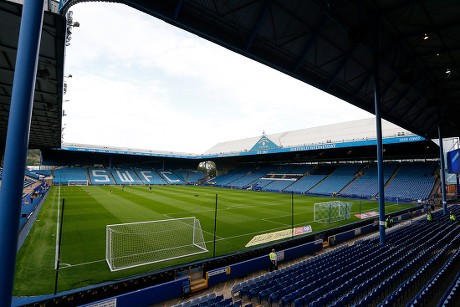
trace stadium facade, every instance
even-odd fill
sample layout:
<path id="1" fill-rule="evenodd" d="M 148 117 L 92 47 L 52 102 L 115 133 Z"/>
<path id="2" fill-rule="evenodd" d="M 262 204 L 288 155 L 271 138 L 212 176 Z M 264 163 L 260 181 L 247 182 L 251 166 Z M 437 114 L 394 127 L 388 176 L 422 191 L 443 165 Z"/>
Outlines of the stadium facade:
<path id="1" fill-rule="evenodd" d="M 244 139 L 218 143 L 201 154 L 141 149 L 124 148 L 112 146 L 98 146 L 92 145 L 63 143 L 60 149 L 42 149 L 42 160 L 44 165 L 62 166 L 75 164 L 88 166 L 101 165 L 105 167 L 122 167 L 130 165 L 147 166 L 159 169 L 196 169 L 199 163 L 205 161 L 211 161 L 215 162 L 219 175 L 236 167 L 249 163 L 265 164 L 274 163 L 310 163 L 346 161 L 375 161 L 376 137 L 374 119 L 364 119 L 329 125 L 298 130 L 252 137 Z M 383 141 L 386 160 L 423 159 L 437 159 L 438 147 L 435 143 L 386 121 L 383 121 Z"/>

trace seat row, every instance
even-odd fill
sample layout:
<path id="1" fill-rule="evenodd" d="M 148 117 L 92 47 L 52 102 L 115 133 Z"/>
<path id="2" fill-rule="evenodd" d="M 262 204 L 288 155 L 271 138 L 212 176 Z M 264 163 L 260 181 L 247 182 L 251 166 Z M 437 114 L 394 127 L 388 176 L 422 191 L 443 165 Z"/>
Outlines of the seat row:
<path id="1" fill-rule="evenodd" d="M 236 294 L 251 301 L 257 299 L 258 303 L 263 305 L 296 306 L 321 306 L 325 305 L 340 306 L 355 304 L 359 306 L 375 305 L 387 301 L 387 304 L 397 301 L 413 299 L 406 296 L 414 289 L 425 285 L 412 282 L 423 280 L 427 287 L 434 272 L 443 265 L 447 266 L 443 272 L 448 271 L 447 257 L 452 249 L 460 245 L 460 224 L 451 222 L 441 211 L 434 213 L 436 222 L 429 223 L 422 218 L 418 221 L 411 222 L 408 226 L 391 229 L 388 233 L 386 246 L 381 248 L 378 238 L 374 238 L 357 241 L 353 246 L 345 246 L 278 271 L 235 285 L 232 289 L 232 295 Z M 460 212 L 460 206 L 454 206 L 450 208 L 457 216 Z M 439 278 L 432 277 L 435 286 Z M 458 261 L 458 258 L 452 258 L 451 262 Z"/>

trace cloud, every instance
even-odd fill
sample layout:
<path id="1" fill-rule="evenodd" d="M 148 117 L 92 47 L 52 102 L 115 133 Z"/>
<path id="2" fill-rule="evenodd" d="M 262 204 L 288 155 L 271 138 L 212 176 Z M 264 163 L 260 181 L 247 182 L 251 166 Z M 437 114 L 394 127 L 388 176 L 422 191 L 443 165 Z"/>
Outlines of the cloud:
<path id="1" fill-rule="evenodd" d="M 74 29 L 71 44 L 67 49 L 66 64 L 66 74 L 72 74 L 73 78 L 68 80 L 68 92 L 64 108 L 68 115 L 63 119 L 66 125 L 64 138 L 65 142 L 69 142 L 197 153 L 201 153 L 219 142 L 258 136 L 265 130 L 268 134 L 300 129 L 363 118 L 370 118 L 370 114 L 293 78 L 263 65 L 124 5 L 108 3 L 82 3 L 73 7 L 75 21 L 80 22 L 81 27 Z"/>

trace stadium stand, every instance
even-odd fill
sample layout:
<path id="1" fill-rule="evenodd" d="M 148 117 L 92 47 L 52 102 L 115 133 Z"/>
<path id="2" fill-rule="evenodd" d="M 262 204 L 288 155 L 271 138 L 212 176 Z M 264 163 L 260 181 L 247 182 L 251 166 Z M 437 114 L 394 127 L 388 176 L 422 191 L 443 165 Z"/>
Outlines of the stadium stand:
<path id="1" fill-rule="evenodd" d="M 308 165 L 298 165 L 293 169 L 291 170 L 290 174 L 304 175 L 309 172 L 312 171 L 312 166 Z"/>
<path id="2" fill-rule="evenodd" d="M 88 171 L 90 176 L 90 180 L 93 185 L 111 185 L 115 184 L 115 182 L 113 178 L 109 169 L 99 168 L 88 168 Z"/>
<path id="3" fill-rule="evenodd" d="M 262 188 L 262 190 L 270 192 L 280 192 L 287 188 L 291 185 L 297 180 L 294 179 L 276 179 L 278 180 L 274 180 Z"/>
<path id="4" fill-rule="evenodd" d="M 136 169 L 135 171 L 137 175 L 142 181 L 144 184 L 163 185 L 167 184 L 165 180 L 153 169 Z"/>
<path id="5" fill-rule="evenodd" d="M 24 187 L 22 203 L 21 209 L 20 228 L 21 231 L 28 220 L 30 216 L 35 210 L 41 202 L 43 197 L 48 189 L 48 185 L 42 182 L 32 179 L 24 179 L 32 182 Z"/>
<path id="6" fill-rule="evenodd" d="M 257 190 L 261 190 L 265 188 L 265 186 L 266 186 L 273 182 L 273 180 L 271 179 L 265 178 L 261 178 L 256 181 L 250 186 L 249 185 L 248 189 Z"/>
<path id="7" fill-rule="evenodd" d="M 439 211 L 434 214 L 436 223 L 427 223 L 422 216 L 419 220 L 411 222 L 406 226 L 395 229 L 387 235 L 388 242 L 384 248 L 379 245 L 379 239 L 374 236 L 368 239 L 361 239 L 350 245 L 346 245 L 336 248 L 331 251 L 270 273 L 236 284 L 232 288 L 232 296 L 237 295 L 238 299 L 264 306 L 350 306 L 398 306 L 407 304 L 407 306 L 432 306 L 438 299 L 436 293 L 446 281 L 446 275 L 453 270 L 457 274 L 459 264 L 460 224 L 451 222 Z M 444 293 L 442 300 L 452 302 L 458 287 L 458 275 Z M 460 212 L 460 205 L 452 208 L 457 216 Z"/>
<path id="8" fill-rule="evenodd" d="M 277 166 L 277 168 L 269 173 L 268 175 L 276 175 L 291 174 L 293 171 L 297 166 L 295 165 L 279 165 L 281 166 Z"/>
<path id="9" fill-rule="evenodd" d="M 447 307 L 451 307 L 455 306 L 456 303 L 460 301 L 460 271 L 459 271 L 452 283 L 441 299 L 438 304 L 438 306 Z"/>
<path id="10" fill-rule="evenodd" d="M 230 183 L 244 176 L 250 172 L 252 168 L 248 167 L 244 167 L 232 170 L 225 174 L 221 175 L 218 176 L 208 181 L 210 183 L 216 185 L 214 186 L 223 187 L 228 186 Z"/>
<path id="11" fill-rule="evenodd" d="M 412 164 L 402 164 L 396 172 L 396 174 L 393 179 L 389 182 L 385 188 L 385 199 L 397 199 L 405 201 L 411 201 L 421 199 L 428 199 L 436 181 L 436 177 L 434 175 L 437 165 L 433 163 L 416 163 Z"/>
<path id="12" fill-rule="evenodd" d="M 221 187 L 302 194 L 319 195 L 338 195 L 346 197 L 370 199 L 378 197 L 377 176 L 377 169 L 376 164 L 365 165 L 361 164 L 335 165 L 330 164 L 320 165 L 293 165 L 288 164 L 275 166 L 241 167 L 207 181 L 206 184 Z M 202 172 L 187 170 L 166 170 L 118 168 L 114 169 L 96 168 L 63 167 L 54 170 L 53 184 L 68 184 L 69 180 L 88 180 L 89 173 L 89 184 L 101 184 L 138 185 L 147 184 L 162 185 L 166 184 L 181 185 L 202 183 L 204 176 Z M 437 178 L 434 174 L 437 168 L 437 163 L 389 163 L 384 165 L 385 198 L 389 200 L 408 202 L 429 198 L 436 185 Z"/>
<path id="13" fill-rule="evenodd" d="M 274 167 L 268 166 L 262 166 L 264 167 L 260 167 L 253 169 L 249 170 L 244 176 L 237 179 L 226 185 L 229 187 L 234 188 L 246 189 L 247 188 L 254 183 L 259 179 L 265 176 L 271 171 L 272 171 Z"/>
<path id="14" fill-rule="evenodd" d="M 286 192 L 292 192 L 298 194 L 305 194 L 309 190 L 316 185 L 328 175 L 323 174 L 321 175 L 312 174 L 314 175 L 307 175 L 303 177 L 299 180 L 284 190 Z"/>
<path id="15" fill-rule="evenodd" d="M 185 183 L 184 179 L 179 176 L 172 170 L 159 170 L 158 173 L 163 177 L 167 184 L 177 185 L 181 185 L 185 184 Z"/>
<path id="16" fill-rule="evenodd" d="M 36 182 L 37 181 L 31 178 L 24 178 L 24 188 L 28 187 L 29 186 L 30 186 Z"/>
<path id="17" fill-rule="evenodd" d="M 53 184 L 58 185 L 67 185 L 70 179 L 71 180 L 88 180 L 88 177 L 87 172 L 85 168 L 80 168 L 76 167 L 74 168 L 65 167 L 61 168 L 54 169 L 54 173 Z"/>
<path id="18" fill-rule="evenodd" d="M 254 169 L 249 167 L 237 168 L 208 181 L 216 186 L 244 189 L 261 190 L 272 192 L 281 192 L 316 195 L 338 195 L 346 197 L 370 199 L 378 196 L 377 175 L 377 164 L 364 165 L 360 164 L 336 165 L 326 164 L 324 165 L 297 165 L 267 166 Z M 398 164 L 390 163 L 384 164 L 384 181 L 387 185 L 385 189 L 385 198 L 389 200 L 397 200 L 401 202 L 410 202 L 421 199 L 427 199 L 434 188 L 436 183 L 436 177 L 433 175 L 436 169 L 436 164 L 408 163 Z"/>
<path id="19" fill-rule="evenodd" d="M 111 174 L 114 179 L 116 184 L 125 185 L 139 185 L 143 184 L 142 180 L 138 177 L 135 171 L 130 169 L 111 169 Z"/>
<path id="20" fill-rule="evenodd" d="M 345 196 L 357 198 L 373 198 L 377 195 L 378 191 L 378 172 L 376 164 L 372 164 L 363 168 L 359 173 L 356 179 L 344 188 L 340 193 L 341 196 Z M 386 184 L 389 179 L 393 174 L 397 168 L 397 164 L 384 164 L 383 170 L 384 174 L 384 184 Z"/>
<path id="21" fill-rule="evenodd" d="M 205 177 L 205 174 L 199 171 L 189 170 L 176 170 L 174 171 L 185 183 L 186 184 L 195 184 L 201 180 Z"/>
<path id="22" fill-rule="evenodd" d="M 332 174 L 331 174 L 317 185 L 308 191 L 310 194 L 323 195 L 331 195 L 339 192 L 349 183 L 354 179 L 355 175 L 363 166 L 358 164 L 356 165 L 343 165 L 334 170 Z"/>
<path id="23" fill-rule="evenodd" d="M 48 177 L 52 175 L 52 170 L 34 170 L 34 174 L 35 173 L 41 176 Z"/>
<path id="24" fill-rule="evenodd" d="M 25 169 L 25 175 L 31 178 L 39 180 L 37 179 L 39 179 L 39 175 L 34 172 L 32 172 L 27 169 Z"/>

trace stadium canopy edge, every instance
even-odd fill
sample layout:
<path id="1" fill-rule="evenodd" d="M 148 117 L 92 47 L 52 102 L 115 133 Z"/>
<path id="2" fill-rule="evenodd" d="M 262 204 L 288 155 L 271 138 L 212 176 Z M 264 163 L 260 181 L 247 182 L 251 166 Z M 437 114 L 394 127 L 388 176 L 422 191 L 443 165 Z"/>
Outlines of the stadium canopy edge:
<path id="1" fill-rule="evenodd" d="M 112 1 L 106 0 L 97 0 L 99 1 L 91 0 L 60 0 L 59 3 L 59 13 L 65 15 L 65 14 L 70 8 L 72 6 L 79 3 L 88 2 L 98 2 L 117 3 L 123 3 L 123 1 L 119 1 L 113 0 Z"/>

